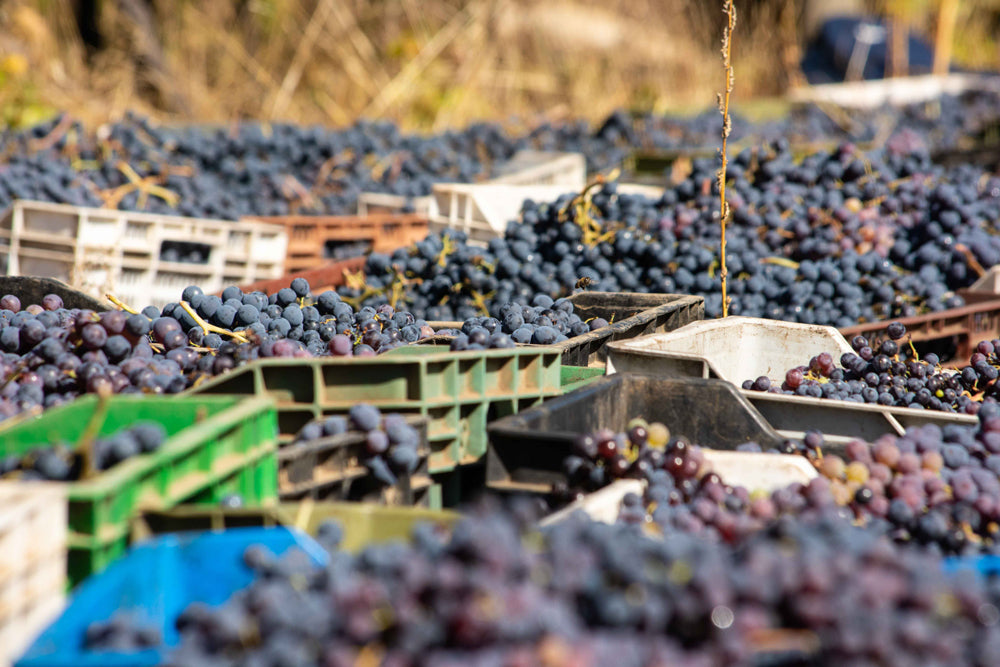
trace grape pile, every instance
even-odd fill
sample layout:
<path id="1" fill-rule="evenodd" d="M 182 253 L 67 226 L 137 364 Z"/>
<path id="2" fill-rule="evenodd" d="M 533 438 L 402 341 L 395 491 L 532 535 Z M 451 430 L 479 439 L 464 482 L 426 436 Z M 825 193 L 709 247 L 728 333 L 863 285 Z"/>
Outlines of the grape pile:
<path id="1" fill-rule="evenodd" d="M 41 443 L 24 454 L 10 454 L 0 459 L 0 479 L 59 481 L 79 481 L 84 471 L 84 452 L 77 446 L 64 442 L 53 443 Z M 166 439 L 166 432 L 162 425 L 156 422 L 138 422 L 107 437 L 95 439 L 90 449 L 93 457 L 92 465 L 95 471 L 104 471 L 130 458 L 156 452 Z"/>
<path id="2" fill-rule="evenodd" d="M 980 342 L 968 365 L 958 372 L 940 369 L 938 355 L 928 354 L 922 360 L 900 358 L 906 350 L 899 342 L 906 334 L 905 326 L 897 321 L 887 325 L 886 336 L 882 341 L 872 343 L 864 336 L 856 336 L 850 341 L 854 352 L 841 355 L 839 367 L 830 353 L 824 352 L 810 359 L 809 364 L 787 370 L 783 381 L 779 384 L 764 376 L 742 382 L 742 389 L 846 401 L 968 414 L 975 414 L 983 401 L 995 402 L 1000 390 L 996 386 L 1000 361 L 994 349 L 1000 349 L 1000 340 Z"/>
<path id="3" fill-rule="evenodd" d="M 60 297 L 48 294 L 40 305 L 23 306 L 15 295 L 0 296 L 0 420 L 22 412 L 52 407 L 83 394 L 100 392 L 176 394 L 205 378 L 223 373 L 251 359 L 274 357 L 370 356 L 434 335 L 425 321 L 385 305 L 355 309 L 332 291 L 313 296 L 306 280 L 295 279 L 291 286 L 269 296 L 259 292 L 245 294 L 236 287 L 226 288 L 221 297 L 203 294 L 196 285 L 184 289 L 180 303 L 166 305 L 162 311 L 151 306 L 137 313 L 116 310 L 101 312 L 64 308 Z"/>
<path id="4" fill-rule="evenodd" d="M 764 149 L 741 151 L 729 164 L 733 218 L 727 229 L 727 258 L 733 314 L 839 326 L 947 309 L 964 303 L 953 291 L 971 284 L 978 270 L 1000 262 L 1000 240 L 995 225 L 1000 216 L 1000 180 L 969 166 L 947 169 L 933 165 L 925 153 L 888 150 L 864 154 L 847 144 L 832 152 L 816 152 L 796 163 L 786 141 Z M 657 200 L 618 193 L 614 182 L 592 187 L 575 196 L 569 194 L 549 203 L 525 202 L 519 221 L 510 223 L 504 238 L 491 240 L 486 248 L 470 245 L 462 232 L 435 235 L 391 255 L 371 254 L 365 267 L 366 287 L 344 286 L 339 293 L 375 306 L 401 291 L 409 310 L 430 320 L 462 320 L 487 314 L 499 319 L 499 307 L 511 302 L 528 303 L 539 293 L 555 298 L 569 295 L 582 280 L 601 291 L 686 293 L 704 295 L 706 316 L 721 315 L 721 281 L 718 269 L 719 223 L 714 159 L 694 160 L 692 173 Z"/>
<path id="5" fill-rule="evenodd" d="M 471 317 L 463 322 L 461 331 L 441 330 L 438 334 L 455 336 L 450 345 L 452 350 L 503 348 L 513 347 L 517 344 L 529 344 L 552 345 L 609 325 L 608 321 L 597 316 L 585 322 L 575 313 L 573 302 L 564 298 L 554 299 L 544 294 L 538 294 L 532 300 L 530 305 L 519 303 L 507 303 L 498 308 L 498 318 L 485 316 Z"/>
<path id="6" fill-rule="evenodd" d="M 352 407 L 347 417 L 336 415 L 317 419 L 307 423 L 296 435 L 293 444 L 305 444 L 329 437 L 341 435 L 352 430 L 365 433 L 365 454 L 363 462 L 375 480 L 386 486 L 396 485 L 399 476 L 408 476 L 417 471 L 421 458 L 419 450 L 420 435 L 406 420 L 405 416 L 400 414 L 382 414 L 377 407 L 367 404 L 359 404 Z"/>
<path id="7" fill-rule="evenodd" d="M 612 664 L 628 667 L 754 665 L 782 650 L 797 658 L 790 664 L 831 665 L 923 665 L 988 666 L 1000 659 L 1000 589 L 996 584 L 943 575 L 938 559 L 917 550 L 900 548 L 876 533 L 824 514 L 811 522 L 785 517 L 733 548 L 684 531 L 664 538 L 646 536 L 632 526 L 571 520 L 534 534 L 530 514 L 522 506 L 506 513 L 488 504 L 474 509 L 446 537 L 427 524 L 415 528 L 411 542 L 371 546 L 356 556 L 333 550 L 326 567 L 317 567 L 299 551 L 277 559 L 262 547 L 249 547 L 243 558 L 258 577 L 221 607 L 193 604 L 178 619 L 182 642 L 167 664 L 188 666 L 325 664 L 337 667 L 365 663 L 420 667 L 509 665 L 592 666 Z M 320 537 L 329 548 L 336 548 L 339 531 L 333 528 Z"/>

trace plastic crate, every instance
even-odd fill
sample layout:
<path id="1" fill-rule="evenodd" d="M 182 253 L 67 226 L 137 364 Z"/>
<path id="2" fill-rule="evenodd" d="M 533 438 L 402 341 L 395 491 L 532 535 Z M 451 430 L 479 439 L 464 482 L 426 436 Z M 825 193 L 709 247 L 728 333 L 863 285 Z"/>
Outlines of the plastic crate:
<path id="1" fill-rule="evenodd" d="M 529 186 L 546 185 L 561 186 L 581 190 L 586 184 L 587 173 L 585 156 L 580 153 L 563 153 L 523 149 L 517 152 L 508 161 L 496 166 L 488 183 L 495 184 Z"/>
<path id="2" fill-rule="evenodd" d="M 236 592 L 253 582 L 253 573 L 243 562 L 243 552 L 250 546 L 259 544 L 279 556 L 295 547 L 302 549 L 318 566 L 327 563 L 328 555 L 312 538 L 294 529 L 274 527 L 235 529 L 219 533 L 193 533 L 165 536 L 134 546 L 127 554 L 100 574 L 86 581 L 72 597 L 66 610 L 33 643 L 17 663 L 17 667 L 113 667 L 159 665 L 167 658 L 170 648 L 179 645 L 179 634 L 175 626 L 176 619 L 191 603 L 200 602 L 215 606 L 223 604 Z M 137 621 L 159 630 L 164 643 L 158 648 L 127 652 L 84 650 L 83 643 L 86 629 L 91 623 L 110 619 L 117 613 L 134 614 Z"/>
<path id="3" fill-rule="evenodd" d="M 672 331 L 704 318 L 704 297 L 673 294 L 611 292 L 580 292 L 567 298 L 574 304 L 574 312 L 584 320 L 599 317 L 610 321 L 609 325 L 552 345 L 562 351 L 561 361 L 564 366 L 587 366 L 604 367 L 607 359 L 607 346 L 614 341 L 636 338 L 646 334 Z M 438 335 L 423 343 L 438 344 L 451 341 L 451 336 Z M 441 328 L 460 328 L 460 322 L 441 322 L 436 324 Z"/>
<path id="4" fill-rule="evenodd" d="M 561 389 L 564 394 L 590 384 L 604 376 L 605 372 L 602 368 L 581 367 L 571 366 L 562 366 L 561 371 Z"/>
<path id="5" fill-rule="evenodd" d="M 406 421 L 420 433 L 418 451 L 421 455 L 421 464 L 411 476 L 402 478 L 394 488 L 384 490 L 376 483 L 368 483 L 370 476 L 364 462 L 366 434 L 356 431 L 306 442 L 289 443 L 278 451 L 278 486 L 282 500 L 309 498 L 327 500 L 375 500 L 391 504 L 411 505 L 427 498 L 420 491 L 433 485 L 427 470 L 427 460 L 430 450 L 427 438 L 427 418 L 417 415 L 409 415 Z"/>
<path id="6" fill-rule="evenodd" d="M 288 233 L 288 246 L 284 269 L 290 273 L 314 269 L 333 260 L 349 258 L 333 256 L 332 252 L 339 248 L 354 249 L 352 254 L 356 256 L 374 252 L 389 253 L 425 238 L 428 232 L 428 221 L 426 217 L 413 214 L 375 214 L 364 216 L 295 216 L 249 217 L 243 221 L 253 221 L 283 226 Z"/>
<path id="7" fill-rule="evenodd" d="M 536 407 L 491 423 L 488 429 L 490 445 L 486 461 L 487 485 L 502 491 L 547 492 L 553 483 L 566 480 L 561 467 L 563 459 L 570 453 L 574 439 L 579 435 L 607 428 L 623 431 L 630 419 L 637 417 L 664 423 L 674 436 L 684 435 L 693 443 L 716 449 L 732 449 L 745 442 L 755 441 L 765 449 L 779 445 L 784 439 L 770 427 L 741 393 L 728 382 L 696 378 L 671 379 L 629 374 L 618 374 L 601 378 L 586 386 Z"/>
<path id="8" fill-rule="evenodd" d="M 183 397 L 117 396 L 110 399 L 97 435 L 108 435 L 137 422 L 151 420 L 163 425 L 169 436 L 160 449 L 152 454 L 134 457 L 87 480 L 69 483 L 34 482 L 40 485 L 64 488 L 68 499 L 68 571 L 71 587 L 116 559 L 126 550 L 129 519 L 142 509 L 165 509 L 182 502 L 217 502 L 229 493 L 238 493 L 247 503 L 274 502 L 277 496 L 276 421 L 274 402 L 265 397 L 242 398 L 229 396 L 187 398 Z M 99 404 L 95 396 L 87 396 L 45 412 L 39 417 L 0 429 L 0 454 L 24 453 L 38 444 L 80 440 Z"/>
<path id="9" fill-rule="evenodd" d="M 227 285 L 283 276 L 288 239 L 284 227 L 260 223 L 201 219 L 17 200 L 0 219 L 0 259 L 7 275 L 33 275 L 55 278 L 99 299 L 109 292 L 126 302 L 141 306 L 152 304 L 160 307 L 176 299 L 184 287 L 194 284 L 211 293 Z M 164 244 L 195 244 L 207 258 L 203 264 L 161 260 Z"/>
<path id="10" fill-rule="evenodd" d="M 313 294 L 319 294 L 328 290 L 334 290 L 346 283 L 346 272 L 355 273 L 363 270 L 366 262 L 366 257 L 355 257 L 349 259 L 333 262 L 321 267 L 286 275 L 276 279 L 271 279 L 240 285 L 243 292 L 261 291 L 270 295 L 285 287 L 289 287 L 293 279 L 301 277 L 309 282 Z M 216 294 L 221 294 L 221 288 Z"/>
<path id="11" fill-rule="evenodd" d="M 697 322 L 670 333 L 653 335 L 610 344 L 608 348 L 608 373 L 637 372 L 666 377 L 706 377 L 723 379 L 738 387 L 746 380 L 764 375 L 780 380 L 788 369 L 808 362 L 811 357 L 827 351 L 837 359 L 845 352 L 853 351 L 839 332 L 831 327 L 790 323 L 752 318 L 732 317 L 723 320 Z M 807 430 L 820 430 L 829 444 L 841 444 L 856 438 L 871 441 L 886 433 L 903 434 L 906 428 L 930 423 L 974 425 L 978 420 L 973 416 L 926 410 L 778 394 L 738 389 L 772 428 L 785 438 L 801 438 Z"/>
<path id="12" fill-rule="evenodd" d="M 913 341 L 919 352 L 923 348 L 935 349 L 946 360 L 945 365 L 965 366 L 979 341 L 1000 338 L 1000 295 L 978 290 L 973 293 L 985 296 L 969 298 L 969 291 L 963 294 L 971 304 L 952 309 L 908 317 L 855 325 L 840 330 L 845 338 L 884 332 L 889 322 L 897 321 L 904 324 L 909 338 Z"/>
<path id="13" fill-rule="evenodd" d="M 65 489 L 54 486 L 15 482 L 1 482 L 0 487 L 0 665 L 8 665 L 26 648 L 31 639 L 55 617 L 64 604 L 66 583 L 66 519 L 67 509 Z"/>
<path id="14" fill-rule="evenodd" d="M 113 308 L 111 303 L 81 292 L 70 287 L 61 281 L 51 278 L 28 276 L 0 276 L 0 294 L 11 294 L 18 297 L 23 307 L 32 304 L 41 305 L 43 298 L 49 294 L 55 294 L 62 298 L 64 307 L 68 309 L 78 308 L 99 311 Z"/>
<path id="15" fill-rule="evenodd" d="M 487 452 L 486 422 L 523 410 L 560 393 L 560 351 L 551 347 L 540 347 L 453 352 L 442 346 L 403 346 L 380 356 L 360 358 L 272 359 L 254 361 L 189 390 L 188 394 L 269 395 L 276 400 L 281 441 L 288 442 L 306 422 L 326 414 L 344 414 L 357 403 L 371 403 L 385 412 L 422 415 L 428 417 L 429 473 L 449 472 L 458 464 L 476 462 Z"/>
<path id="16" fill-rule="evenodd" d="M 461 517 L 458 513 L 446 510 L 411 507 L 393 507 L 364 503 L 320 502 L 283 503 L 273 507 L 222 508 L 184 505 L 163 512 L 146 512 L 133 521 L 133 538 L 139 540 L 171 532 L 202 531 L 222 531 L 237 528 L 285 526 L 298 528 L 314 536 L 320 524 L 331 519 L 339 522 L 343 530 L 343 538 L 339 548 L 353 552 L 384 541 L 408 539 L 414 526 L 419 523 L 430 522 L 444 529 L 450 528 Z"/>

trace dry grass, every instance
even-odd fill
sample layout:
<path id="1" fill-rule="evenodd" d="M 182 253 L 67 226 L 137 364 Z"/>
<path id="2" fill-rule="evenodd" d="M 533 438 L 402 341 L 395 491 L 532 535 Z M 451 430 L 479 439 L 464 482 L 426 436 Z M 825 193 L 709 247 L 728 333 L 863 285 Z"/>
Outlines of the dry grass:
<path id="1" fill-rule="evenodd" d="M 173 122 L 223 123 L 242 118 L 340 126 L 360 117 L 392 119 L 408 129 L 440 129 L 482 119 L 521 122 L 564 117 L 601 118 L 617 107 L 657 110 L 711 107 L 718 84 L 718 42 L 724 18 L 719 3 L 676 0 L 305 0 L 155 0 L 157 35 L 162 46 L 162 72 L 142 67 L 136 54 L 149 54 L 148 46 L 125 18 L 116 1 L 104 0 L 100 28 L 109 38 L 103 50 L 89 54 L 73 20 L 72 0 L 4 0 L 0 5 L 0 121 L 21 126 L 62 108 L 91 124 L 116 118 L 131 108 Z M 741 3 L 741 37 L 733 55 L 738 77 L 736 100 L 780 93 L 788 83 L 797 47 L 795 0 L 746 1 Z M 985 65 L 996 36 L 980 35 L 978 47 L 956 43 L 955 55 Z M 969 15 L 970 0 L 964 8 L 958 33 L 982 23 Z"/>

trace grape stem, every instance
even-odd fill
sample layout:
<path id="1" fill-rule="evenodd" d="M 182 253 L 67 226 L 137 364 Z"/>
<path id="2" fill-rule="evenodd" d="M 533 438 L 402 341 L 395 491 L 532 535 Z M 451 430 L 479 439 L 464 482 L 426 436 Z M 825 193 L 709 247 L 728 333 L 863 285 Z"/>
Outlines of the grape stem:
<path id="1" fill-rule="evenodd" d="M 106 298 L 114 305 L 121 310 L 122 310 L 131 314 L 138 314 L 139 312 L 111 294 L 105 294 L 105 298 Z"/>
<path id="2" fill-rule="evenodd" d="M 83 468 L 81 474 L 81 479 L 88 479 L 97 474 L 97 470 L 94 449 L 97 434 L 101 426 L 105 421 L 109 405 L 110 393 L 98 391 L 97 406 L 75 447 L 83 455 Z"/>
<path id="3" fill-rule="evenodd" d="M 734 71 L 732 65 L 732 35 L 736 22 L 736 10 L 732 0 L 724 0 L 723 10 L 727 17 L 727 22 L 723 32 L 722 43 L 722 55 L 725 78 L 725 93 L 718 96 L 719 108 L 723 118 L 722 130 L 721 163 L 717 176 L 720 195 L 720 226 L 721 230 L 720 253 L 720 272 L 722 303 L 722 317 L 728 317 L 729 301 L 727 294 L 728 273 L 726 262 L 726 223 L 731 211 L 726 198 L 726 175 L 728 163 L 727 153 L 728 141 L 731 131 L 731 120 L 729 112 L 731 94 L 734 86 Z"/>
<path id="4" fill-rule="evenodd" d="M 205 334 L 212 333 L 229 336 L 242 343 L 247 343 L 248 340 L 242 333 L 228 330 L 211 324 L 207 322 L 191 308 L 187 302 L 182 300 L 180 303 L 181 307 L 191 316 L 199 327 L 203 330 Z"/>

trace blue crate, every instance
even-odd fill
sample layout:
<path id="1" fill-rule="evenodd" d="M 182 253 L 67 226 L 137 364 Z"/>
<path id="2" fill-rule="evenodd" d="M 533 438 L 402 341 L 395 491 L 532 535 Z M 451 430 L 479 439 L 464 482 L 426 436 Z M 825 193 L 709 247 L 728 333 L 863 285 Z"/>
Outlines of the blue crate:
<path id="1" fill-rule="evenodd" d="M 226 531 L 171 534 L 135 545 L 125 556 L 82 584 L 73 595 L 62 615 L 39 636 L 17 663 L 16 667 L 141 667 L 162 664 L 171 649 L 180 643 L 175 621 L 182 611 L 195 601 L 219 606 L 253 581 L 253 573 L 242 561 L 243 552 L 251 545 L 262 545 L 278 556 L 298 546 L 318 565 L 326 564 L 329 555 L 312 538 L 296 530 L 283 527 L 230 529 Z M 161 630 L 164 646 L 135 652 L 94 652 L 83 649 L 84 630 L 93 622 L 109 620 L 118 611 L 134 614 L 138 621 Z"/>
<path id="2" fill-rule="evenodd" d="M 943 568 L 946 573 L 951 574 L 967 570 L 971 570 L 980 576 L 987 576 L 1000 574 L 1000 556 L 988 555 L 981 556 L 961 557 L 951 557 L 943 559 Z"/>

